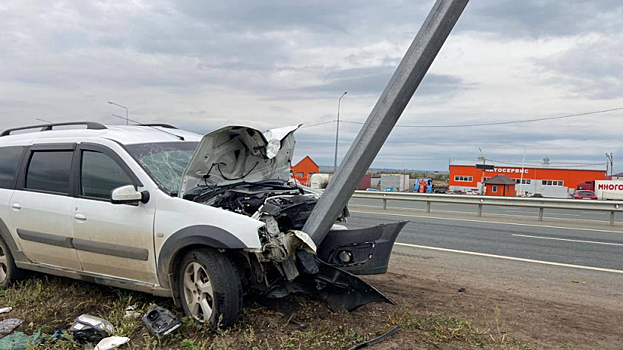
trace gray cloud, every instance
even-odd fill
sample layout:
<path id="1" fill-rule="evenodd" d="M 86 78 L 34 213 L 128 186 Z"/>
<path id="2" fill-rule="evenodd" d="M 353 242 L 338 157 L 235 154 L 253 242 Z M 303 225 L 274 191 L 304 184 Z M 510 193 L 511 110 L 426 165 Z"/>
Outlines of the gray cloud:
<path id="1" fill-rule="evenodd" d="M 3 127 L 15 126 L 40 117 L 56 121 L 87 118 L 116 123 L 109 114 L 118 111 L 105 103 L 110 99 L 130 106 L 132 115 L 143 121 L 162 121 L 203 133 L 231 123 L 268 127 L 301 122 L 315 123 L 333 120 L 339 93 L 349 91 L 343 119 L 361 121 L 367 116 L 434 2 L 430 0 L 347 1 L 270 1 L 241 0 L 220 2 L 155 0 L 85 2 L 74 0 L 44 2 L 33 0 L 5 0 L 0 5 L 0 119 Z M 620 56 L 623 4 L 616 0 L 480 0 L 471 2 L 401 120 L 403 124 L 432 124 L 511 119 L 609 108 L 604 102 L 623 105 L 622 62 Z M 601 125 L 589 119 L 531 126 L 470 129 L 395 129 L 377 161 L 376 166 L 444 169 L 448 158 L 475 158 L 477 147 L 484 145 L 491 154 L 502 159 L 515 157 L 526 144 L 560 159 L 601 159 L 604 150 L 621 151 L 616 133 L 623 125 L 611 119 Z M 300 131 L 297 155 L 310 154 L 326 164 L 332 163 L 334 127 L 330 123 L 324 126 Z M 342 155 L 356 134 L 359 126 L 343 124 Z"/>

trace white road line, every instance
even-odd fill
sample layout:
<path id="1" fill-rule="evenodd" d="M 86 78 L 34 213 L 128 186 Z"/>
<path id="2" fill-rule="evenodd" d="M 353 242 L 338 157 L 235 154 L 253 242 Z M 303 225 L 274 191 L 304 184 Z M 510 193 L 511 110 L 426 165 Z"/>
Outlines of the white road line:
<path id="1" fill-rule="evenodd" d="M 593 244 L 606 245 L 619 246 L 623 246 L 623 244 L 621 243 L 611 243 L 607 242 L 591 241 L 583 240 L 569 239 L 550 237 L 535 236 L 519 234 L 512 234 L 512 236 L 523 237 L 539 239 L 550 240 L 554 240 L 572 242 L 586 243 Z"/>
<path id="2" fill-rule="evenodd" d="M 402 243 L 395 243 L 395 245 L 421 249 L 432 250 L 447 252 L 470 255 L 494 258 L 514 261 L 518 261 L 538 264 L 572 268 L 595 271 L 604 272 L 623 274 L 623 270 L 619 270 L 603 268 L 585 266 L 545 261 L 521 258 L 512 257 L 489 254 L 466 251 L 442 248 L 425 246 Z"/>
<path id="3" fill-rule="evenodd" d="M 623 234 L 623 231 L 605 230 L 596 229 L 578 228 L 564 227 L 544 225 L 525 224 L 519 223 L 500 222 L 479 220 L 468 219 L 452 218 L 448 218 L 433 216 L 411 215 L 392 213 L 366 212 L 367 211 L 348 210 L 352 213 L 372 214 L 379 215 L 386 215 L 417 218 L 434 219 L 453 221 L 458 221 L 473 222 L 489 224 L 508 225 L 520 226 L 537 227 L 557 229 L 568 230 L 575 230 L 586 231 L 599 232 L 612 233 Z"/>

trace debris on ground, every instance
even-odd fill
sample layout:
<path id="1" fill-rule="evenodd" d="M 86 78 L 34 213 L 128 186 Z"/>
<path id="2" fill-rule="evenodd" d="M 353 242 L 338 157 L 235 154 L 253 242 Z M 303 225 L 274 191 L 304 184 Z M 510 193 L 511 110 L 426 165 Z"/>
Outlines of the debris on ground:
<path id="1" fill-rule="evenodd" d="M 109 336 L 114 332 L 114 328 L 112 324 L 106 320 L 95 316 L 85 314 L 78 317 L 70 328 L 69 330 L 77 341 L 81 343 L 96 343 Z"/>
<path id="2" fill-rule="evenodd" d="M 0 321 L 0 334 L 9 334 L 13 332 L 17 327 L 23 323 L 23 319 L 14 318 L 11 318 Z"/>
<path id="3" fill-rule="evenodd" d="M 13 310 L 13 308 L 11 307 L 7 307 L 3 308 L 0 308 L 0 314 L 8 313 L 9 312 Z"/>
<path id="4" fill-rule="evenodd" d="M 40 331 L 36 331 L 33 335 L 29 336 L 22 332 L 18 332 L 7 336 L 1 339 L 0 340 L 0 350 L 24 350 L 33 345 L 40 344 L 43 339 Z"/>
<path id="5" fill-rule="evenodd" d="M 458 289 L 458 292 L 461 293 L 466 292 L 466 288 L 464 287 L 462 287 Z"/>
<path id="6" fill-rule="evenodd" d="M 153 334 L 160 338 L 165 336 L 169 334 L 175 330 L 180 327 L 181 324 L 177 317 L 168 310 L 158 306 L 154 304 L 150 307 L 142 318 L 143 322 L 152 334 Z"/>
<path id="7" fill-rule="evenodd" d="M 95 350 L 108 350 L 116 348 L 121 346 L 129 342 L 131 340 L 127 337 L 111 336 L 113 337 L 108 337 L 103 339 L 98 343 L 94 349 Z"/>
<path id="8" fill-rule="evenodd" d="M 365 342 L 360 343 L 350 348 L 349 350 L 356 350 L 365 348 L 379 343 L 392 336 L 397 333 L 400 329 L 399 325 L 394 327 L 394 328 L 387 332 L 377 337 Z"/>
<path id="9" fill-rule="evenodd" d="M 129 306 L 125 309 L 125 313 L 124 318 L 127 319 L 135 319 L 140 318 L 141 314 L 141 313 L 135 310 L 139 307 L 135 304 L 130 306 Z"/>

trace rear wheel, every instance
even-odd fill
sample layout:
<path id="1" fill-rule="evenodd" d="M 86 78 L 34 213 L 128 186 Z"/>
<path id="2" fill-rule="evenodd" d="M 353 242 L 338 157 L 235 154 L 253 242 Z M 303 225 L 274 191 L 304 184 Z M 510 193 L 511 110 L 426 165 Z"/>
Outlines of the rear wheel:
<path id="1" fill-rule="evenodd" d="M 24 271 L 18 268 L 15 264 L 13 257 L 9 248 L 4 239 L 0 238 L 0 288 L 7 288 L 14 281 L 23 278 L 24 274 Z"/>
<path id="2" fill-rule="evenodd" d="M 200 249 L 192 251 L 185 256 L 178 272 L 178 287 L 184 313 L 199 322 L 207 324 L 214 328 L 231 326 L 237 321 L 242 309 L 242 286 L 238 272 L 229 259 L 223 254 L 211 249 Z"/>

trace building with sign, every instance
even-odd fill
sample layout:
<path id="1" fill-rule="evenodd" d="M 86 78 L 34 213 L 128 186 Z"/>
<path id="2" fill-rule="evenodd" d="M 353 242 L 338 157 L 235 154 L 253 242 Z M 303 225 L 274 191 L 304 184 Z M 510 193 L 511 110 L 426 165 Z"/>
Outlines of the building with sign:
<path id="1" fill-rule="evenodd" d="M 515 189 L 517 194 L 529 195 L 539 193 L 545 197 L 560 198 L 567 198 L 575 189 L 577 184 L 587 181 L 606 180 L 606 164 L 591 164 L 555 163 L 545 159 L 542 163 L 526 162 L 525 167 L 520 163 L 486 161 L 486 165 L 493 165 L 493 169 L 477 169 L 477 161 L 470 162 L 460 161 L 450 162 L 449 191 L 472 192 L 480 192 L 485 181 L 499 175 L 504 175 L 516 183 Z"/>

